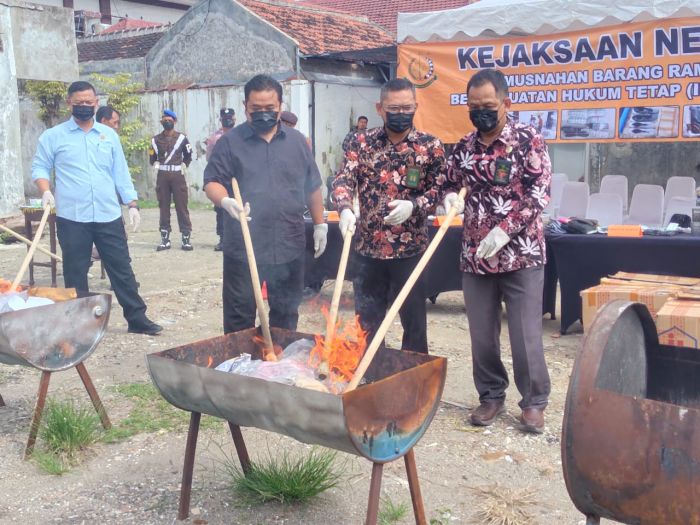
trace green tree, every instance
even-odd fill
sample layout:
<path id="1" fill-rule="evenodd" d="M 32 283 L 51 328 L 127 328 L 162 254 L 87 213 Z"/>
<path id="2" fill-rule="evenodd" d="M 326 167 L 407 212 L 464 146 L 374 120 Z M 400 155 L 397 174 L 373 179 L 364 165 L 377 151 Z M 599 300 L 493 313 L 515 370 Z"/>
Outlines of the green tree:
<path id="1" fill-rule="evenodd" d="M 106 105 L 110 106 L 119 112 L 121 116 L 119 136 L 126 156 L 129 163 L 129 167 L 132 177 L 141 173 L 142 169 L 141 164 L 142 157 L 149 144 L 148 138 L 143 135 L 143 123 L 131 113 L 140 103 L 140 92 L 143 88 L 142 84 L 131 81 L 131 73 L 120 73 L 111 76 L 92 73 L 91 78 L 95 84 L 98 92 L 107 95 Z"/>
<path id="2" fill-rule="evenodd" d="M 63 105 L 66 98 L 67 85 L 63 82 L 57 81 L 45 81 L 27 80 L 24 86 L 25 91 L 39 106 L 39 111 L 38 116 L 47 127 L 51 127 L 57 124 L 60 119 L 64 118 L 67 114 L 67 108 Z"/>

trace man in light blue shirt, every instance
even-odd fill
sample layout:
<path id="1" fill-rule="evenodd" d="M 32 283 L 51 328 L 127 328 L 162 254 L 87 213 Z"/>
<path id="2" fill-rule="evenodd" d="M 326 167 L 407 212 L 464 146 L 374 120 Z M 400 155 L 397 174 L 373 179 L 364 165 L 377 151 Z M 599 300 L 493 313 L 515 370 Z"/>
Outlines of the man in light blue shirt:
<path id="1" fill-rule="evenodd" d="M 125 157 L 117 134 L 108 126 L 95 122 L 94 116 L 98 101 L 94 87 L 88 82 L 78 81 L 69 85 L 67 103 L 73 115 L 70 119 L 42 133 L 32 165 L 32 178 L 42 194 L 42 207 L 50 204 L 56 208 L 57 235 L 62 250 L 65 287 L 76 288 L 79 294 L 89 292 L 87 276 L 93 243 L 99 251 L 116 296 L 123 309 L 129 332 L 154 335 L 162 331 L 162 327 L 146 318 L 146 305 L 138 293 L 138 287 L 131 265 L 118 196 L 128 205 L 130 224 L 136 230 L 140 222 L 137 194 L 132 183 Z M 50 188 L 50 177 L 52 169 L 55 174 L 55 200 Z"/>

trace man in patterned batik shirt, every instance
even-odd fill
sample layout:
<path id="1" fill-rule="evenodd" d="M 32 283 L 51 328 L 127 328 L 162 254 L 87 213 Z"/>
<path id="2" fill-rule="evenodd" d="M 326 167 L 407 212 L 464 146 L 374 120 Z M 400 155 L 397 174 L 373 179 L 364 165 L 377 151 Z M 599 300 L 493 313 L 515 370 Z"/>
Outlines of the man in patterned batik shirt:
<path id="1" fill-rule="evenodd" d="M 550 380 L 544 356 L 542 338 L 542 302 L 545 256 L 545 242 L 541 214 L 549 200 L 551 165 L 546 145 L 540 134 L 531 126 L 511 121 L 507 114 L 511 104 L 505 78 L 498 70 L 481 70 L 471 78 L 467 86 L 470 119 L 477 130 L 461 139 L 448 159 L 448 179 L 444 207 L 456 206 L 465 213 L 461 262 L 464 298 L 470 330 L 474 381 L 480 397 L 480 405 L 470 416 L 471 424 L 481 426 L 489 426 L 504 409 L 505 392 L 508 386 L 508 375 L 502 361 L 500 348 L 501 300 L 505 300 L 515 382 L 521 397 L 521 430 L 540 434 L 544 428 L 544 412 L 550 391 Z M 469 189 L 466 204 L 458 199 L 456 193 L 463 185 Z"/>
<path id="2" fill-rule="evenodd" d="M 356 276 L 353 282 L 356 313 L 370 340 L 383 320 L 389 305 L 403 286 L 429 243 L 426 218 L 439 200 L 438 186 L 446 181 L 444 149 L 439 139 L 415 129 L 413 119 L 417 106 L 413 84 L 403 79 L 390 80 L 382 89 L 377 109 L 385 126 L 356 132 L 345 153 L 344 162 L 334 182 L 334 197 L 340 213 L 340 229 L 342 234 L 355 231 L 356 219 L 352 209 L 353 195 L 358 194 L 360 212 L 358 230 L 355 241 L 355 262 Z M 413 288 L 399 312 L 404 334 L 401 348 L 427 354 L 427 330 L 424 283 L 420 279 Z"/>

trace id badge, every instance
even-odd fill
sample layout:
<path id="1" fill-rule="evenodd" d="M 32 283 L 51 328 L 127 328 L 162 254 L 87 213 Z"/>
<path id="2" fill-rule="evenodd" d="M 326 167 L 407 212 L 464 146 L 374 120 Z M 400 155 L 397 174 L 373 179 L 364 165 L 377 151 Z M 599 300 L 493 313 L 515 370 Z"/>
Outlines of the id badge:
<path id="1" fill-rule="evenodd" d="M 413 189 L 417 189 L 419 185 L 421 177 L 421 171 L 418 167 L 414 166 L 409 166 L 411 167 L 407 167 L 405 179 L 405 183 L 406 187 Z"/>
<path id="2" fill-rule="evenodd" d="M 494 185 L 504 186 L 510 183 L 510 175 L 513 162 L 502 158 L 498 158 L 495 162 L 495 169 L 493 181 Z"/>

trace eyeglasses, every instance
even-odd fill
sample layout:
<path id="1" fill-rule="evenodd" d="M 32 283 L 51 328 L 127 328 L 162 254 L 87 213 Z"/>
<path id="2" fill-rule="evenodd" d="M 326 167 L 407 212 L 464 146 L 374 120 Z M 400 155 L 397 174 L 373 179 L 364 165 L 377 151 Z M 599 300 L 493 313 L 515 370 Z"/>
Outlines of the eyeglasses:
<path id="1" fill-rule="evenodd" d="M 414 113 L 416 110 L 416 105 L 414 104 L 412 105 L 400 105 L 402 106 L 397 105 L 387 106 L 383 108 L 386 112 L 393 113 Z"/>

